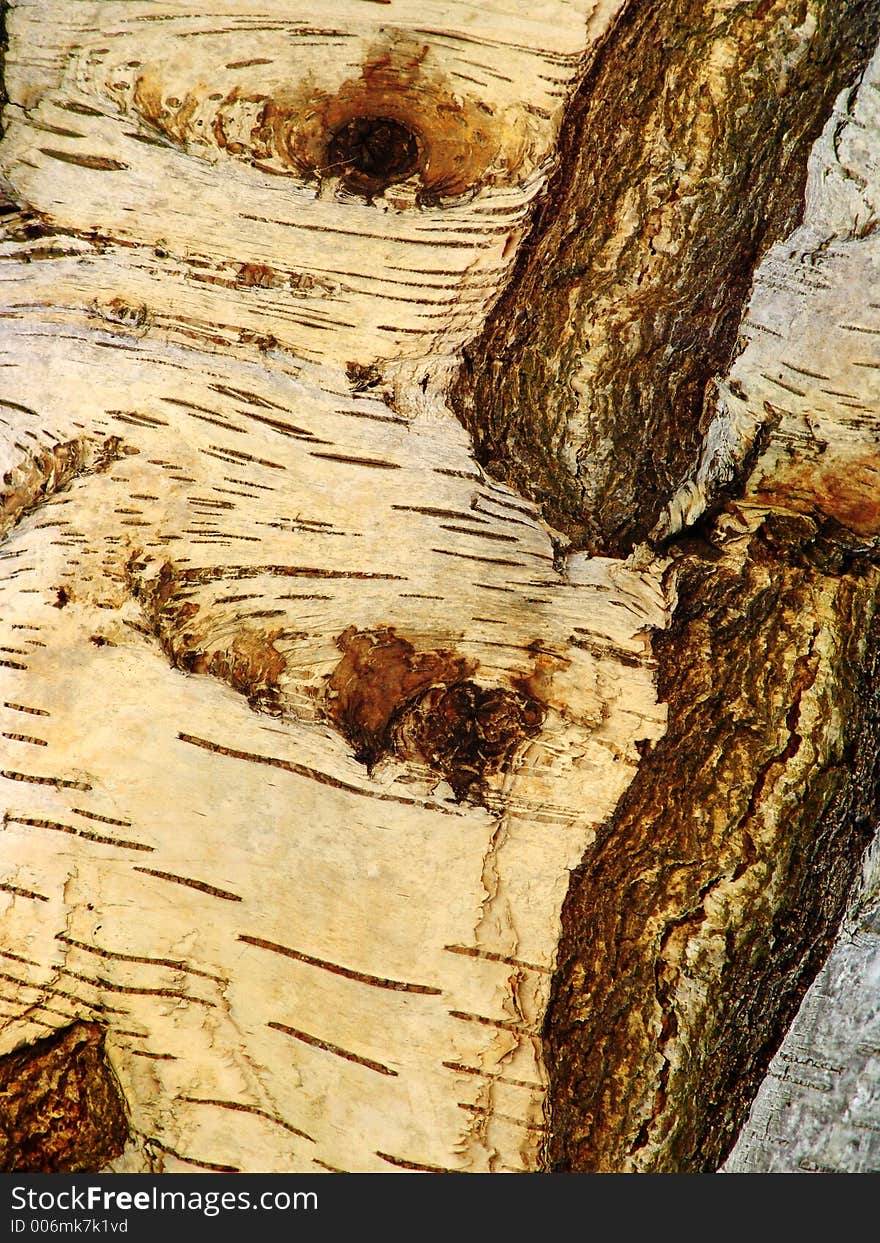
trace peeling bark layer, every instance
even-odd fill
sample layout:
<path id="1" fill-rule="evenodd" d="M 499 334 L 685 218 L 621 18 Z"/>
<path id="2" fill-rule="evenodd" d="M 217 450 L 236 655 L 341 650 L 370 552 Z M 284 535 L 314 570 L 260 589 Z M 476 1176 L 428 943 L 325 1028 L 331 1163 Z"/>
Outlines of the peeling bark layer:
<path id="1" fill-rule="evenodd" d="M 540 503 L 545 517 L 581 548 L 623 556 L 651 531 L 665 502 L 693 463 L 707 420 L 704 404 L 707 384 L 728 369 L 756 262 L 768 245 L 790 229 L 801 210 L 807 155 L 839 91 L 857 79 L 878 39 L 880 6 L 875 0 L 786 0 L 730 5 L 724 0 L 691 0 L 675 4 L 631 3 L 569 106 L 559 151 L 558 168 L 515 273 L 481 337 L 468 348 L 453 401 L 474 438 L 476 454 L 492 473 Z"/>
<path id="2" fill-rule="evenodd" d="M 812 521 L 766 514 L 750 532 L 734 527 L 703 552 L 680 552 L 673 570 L 680 602 L 669 630 L 655 638 L 660 693 L 669 710 L 669 730 L 649 755 L 573 883 L 563 913 L 563 936 L 546 1027 L 552 1124 L 548 1159 L 559 1170 L 702 1172 L 714 1170 L 729 1149 L 769 1059 L 834 936 L 880 801 L 878 572 L 865 559 L 832 541 Z"/>

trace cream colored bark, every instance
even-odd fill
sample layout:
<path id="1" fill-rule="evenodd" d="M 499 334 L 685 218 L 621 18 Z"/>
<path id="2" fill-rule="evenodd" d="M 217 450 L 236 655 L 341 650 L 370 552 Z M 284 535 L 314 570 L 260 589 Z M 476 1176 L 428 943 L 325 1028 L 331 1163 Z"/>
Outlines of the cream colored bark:
<path id="1" fill-rule="evenodd" d="M 9 466 L 26 476 L 34 455 L 75 440 L 83 461 L 69 485 L 20 522 L 3 547 L 5 852 L 6 1048 L 80 1015 L 110 1016 L 110 1053 L 146 1146 L 167 1170 L 198 1165 L 269 1169 L 533 1168 L 541 1144 L 544 1076 L 539 1037 L 567 877 L 635 770 L 635 742 L 661 731 L 645 635 L 665 617 L 658 573 L 578 557 L 562 568 L 531 506 L 481 476 L 442 394 L 458 345 L 474 332 L 509 264 L 528 205 L 541 185 L 567 83 L 614 6 L 532 6 L 400 5 L 375 15 L 361 3 L 334 10 L 334 32 L 322 7 L 215 5 L 196 18 L 186 6 L 126 5 L 19 5 L 12 10 L 4 165 L 17 198 L 52 219 L 64 254 L 30 263 L 26 241 L 6 247 L 3 405 Z M 488 106 L 495 171 L 485 189 L 448 207 L 418 210 L 409 191 L 371 206 L 326 182 L 321 190 L 218 149 L 215 124 L 255 93 L 339 88 L 379 46 L 407 73 Z M 494 783 L 484 807 L 456 803 L 449 787 L 418 766 L 387 760 L 369 775 L 343 739 L 316 716 L 315 696 L 340 658 L 340 633 L 391 625 L 421 649 L 455 648 L 490 686 L 536 676 L 550 705 L 546 729 Z M 172 670 L 136 594 L 167 562 L 196 576 L 186 592 L 206 652 L 254 635 L 283 657 L 279 716 L 260 715 L 221 681 Z M 353 393 L 345 366 L 381 363 L 381 389 Z M 158 122 L 137 112 L 146 84 L 169 104 Z M 89 464 L 110 437 L 121 441 L 106 470 Z"/>
<path id="2" fill-rule="evenodd" d="M 18 206 L 3 241 L 0 423 L 7 531 L 0 554 L 0 712 L 4 873 L 0 894 L 2 1052 L 79 1018 L 100 1019 L 138 1138 L 126 1169 L 531 1171 L 541 1166 L 548 1070 L 541 1036 L 569 880 L 665 726 L 649 636 L 667 625 L 676 601 L 665 557 L 642 550 L 626 561 L 569 553 L 532 504 L 483 473 L 445 399 L 449 381 L 510 271 L 533 203 L 546 183 L 567 91 L 612 24 L 621 0 L 463 3 L 320 3 L 16 2 L 10 5 L 2 170 Z M 368 770 L 334 722 L 327 684 L 354 634 L 401 637 L 420 654 L 452 653 L 480 687 L 538 699 L 544 718 L 468 798 L 415 753 L 391 749 Z M 406 122 L 428 151 L 421 173 L 368 202 L 315 160 L 317 117 L 333 107 Z M 843 329 L 822 376 L 834 389 L 872 341 Z M 767 317 L 789 323 L 803 303 L 800 286 L 768 306 Z M 874 242 L 854 229 L 840 245 L 861 264 Z M 722 392 L 755 375 L 746 352 Z M 810 369 L 813 345 L 792 344 L 794 362 Z M 860 428 L 860 446 L 875 446 L 874 423 Z"/>

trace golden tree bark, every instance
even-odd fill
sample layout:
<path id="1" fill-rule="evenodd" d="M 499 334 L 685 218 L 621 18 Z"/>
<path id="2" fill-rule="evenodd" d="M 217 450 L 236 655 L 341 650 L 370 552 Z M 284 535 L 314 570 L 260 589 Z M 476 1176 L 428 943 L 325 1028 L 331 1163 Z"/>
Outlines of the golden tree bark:
<path id="1" fill-rule="evenodd" d="M 2 815 L 0 1069 L 34 1091 L 3 1106 L 8 1169 L 476 1171 L 716 1169 L 730 1149 L 769 1061 L 832 942 L 877 814 L 876 358 L 876 62 L 856 90 L 880 30 L 875 0 L 490 3 L 340 0 L 330 19 L 317 1 L 11 0 L 6 17 L 0 344 L 0 808 Z M 66 1090 L 67 1112 L 95 1125 L 42 1144 L 40 1123 Z"/>

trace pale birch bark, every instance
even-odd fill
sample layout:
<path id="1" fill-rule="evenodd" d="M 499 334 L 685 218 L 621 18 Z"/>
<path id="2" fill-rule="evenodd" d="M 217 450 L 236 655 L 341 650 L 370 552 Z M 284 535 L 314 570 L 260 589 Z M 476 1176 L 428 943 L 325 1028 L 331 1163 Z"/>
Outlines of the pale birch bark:
<path id="1" fill-rule="evenodd" d="M 789 1013 L 831 932 L 852 870 L 856 794 L 839 775 L 875 718 L 854 704 L 869 661 L 877 576 L 865 547 L 876 528 L 826 506 L 862 543 L 831 575 L 753 559 L 766 516 L 792 507 L 764 488 L 720 521 L 713 575 L 747 583 L 756 598 L 782 583 L 778 632 L 757 631 L 777 681 L 761 691 L 774 711 L 743 719 L 764 750 L 744 753 L 742 818 L 723 778 L 700 811 L 729 848 L 710 840 L 697 929 L 687 885 L 657 901 L 653 998 L 630 1025 L 645 1032 L 635 1100 L 605 1103 L 623 1139 L 595 1156 L 578 1146 L 589 1107 L 559 1082 L 587 1062 L 564 1034 L 582 1022 L 613 1028 L 614 996 L 589 1019 L 562 1014 L 593 926 L 562 914 L 578 907 L 570 876 L 601 861 L 652 774 L 647 760 L 676 745 L 678 712 L 658 635 L 682 640 L 689 577 L 675 549 L 642 547 L 626 559 L 578 552 L 529 499 L 483 470 L 448 399 L 464 345 L 475 340 L 510 274 L 535 201 L 547 185 L 566 100 L 626 6 L 616 0 L 334 5 L 272 3 L 11 3 L 1 166 L 14 204 L 3 240 L 0 423 L 5 481 L 0 579 L 3 781 L 2 1052 L 82 1021 L 100 1024 L 136 1139 L 123 1164 L 170 1170 L 475 1170 L 688 1167 L 676 1121 L 702 1070 L 690 1057 L 691 1032 L 718 1039 L 710 990 L 729 946 L 747 958 L 762 939 L 755 894 L 781 919 L 792 900 L 784 825 L 845 808 L 811 940 L 780 973 L 772 1025 Z M 327 166 L 328 136 L 359 116 L 389 119 L 417 136 L 419 169 L 373 195 Z M 721 1109 L 712 1144 L 723 1149 L 769 1056 L 766 1033 L 738 1053 L 744 1089 Z M 781 23 L 780 57 L 792 73 L 810 50 L 817 18 Z M 764 419 L 763 395 L 744 353 L 718 392 L 756 391 L 749 427 Z M 703 464 L 668 509 L 695 515 L 718 470 Z M 641 881 L 638 869 L 607 895 L 621 918 Z M 828 380 L 859 363 L 842 328 Z M 844 238 L 855 263 L 871 263 L 869 230 Z M 875 423 L 859 422 L 859 462 L 875 451 Z M 862 370 L 861 406 L 876 413 L 871 367 Z M 804 302 L 799 287 L 771 315 L 793 317 Z M 805 874 L 822 875 L 821 833 Z M 834 401 L 826 421 L 850 426 Z M 798 628 L 806 602 L 817 624 Z"/>

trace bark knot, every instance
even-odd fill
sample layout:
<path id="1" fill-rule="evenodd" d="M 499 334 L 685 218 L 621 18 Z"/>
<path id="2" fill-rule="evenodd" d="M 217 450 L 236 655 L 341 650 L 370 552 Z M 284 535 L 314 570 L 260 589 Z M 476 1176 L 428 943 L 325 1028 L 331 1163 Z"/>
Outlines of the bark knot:
<path id="1" fill-rule="evenodd" d="M 543 705 L 518 691 L 496 686 L 482 686 L 472 678 L 477 665 L 447 649 L 419 652 L 391 626 L 362 631 L 350 626 L 336 641 L 344 654 L 327 681 L 324 710 L 327 717 L 353 745 L 357 759 L 372 769 L 386 753 L 423 762 L 446 779 L 458 800 L 482 801 L 488 776 L 505 769 L 519 743 L 538 734 L 544 715 Z"/>
<path id="2" fill-rule="evenodd" d="M 172 666 L 189 673 L 208 674 L 222 680 L 245 697 L 254 710 L 280 715 L 280 681 L 286 669 L 286 658 L 273 646 L 280 633 L 240 625 L 232 634 L 218 635 L 207 612 L 201 617 L 200 605 L 186 596 L 190 580 L 170 562 L 164 562 L 156 573 L 148 576 L 148 565 L 137 551 L 128 559 L 126 579 L 130 592 L 140 603 L 151 632 L 156 636 Z"/>

